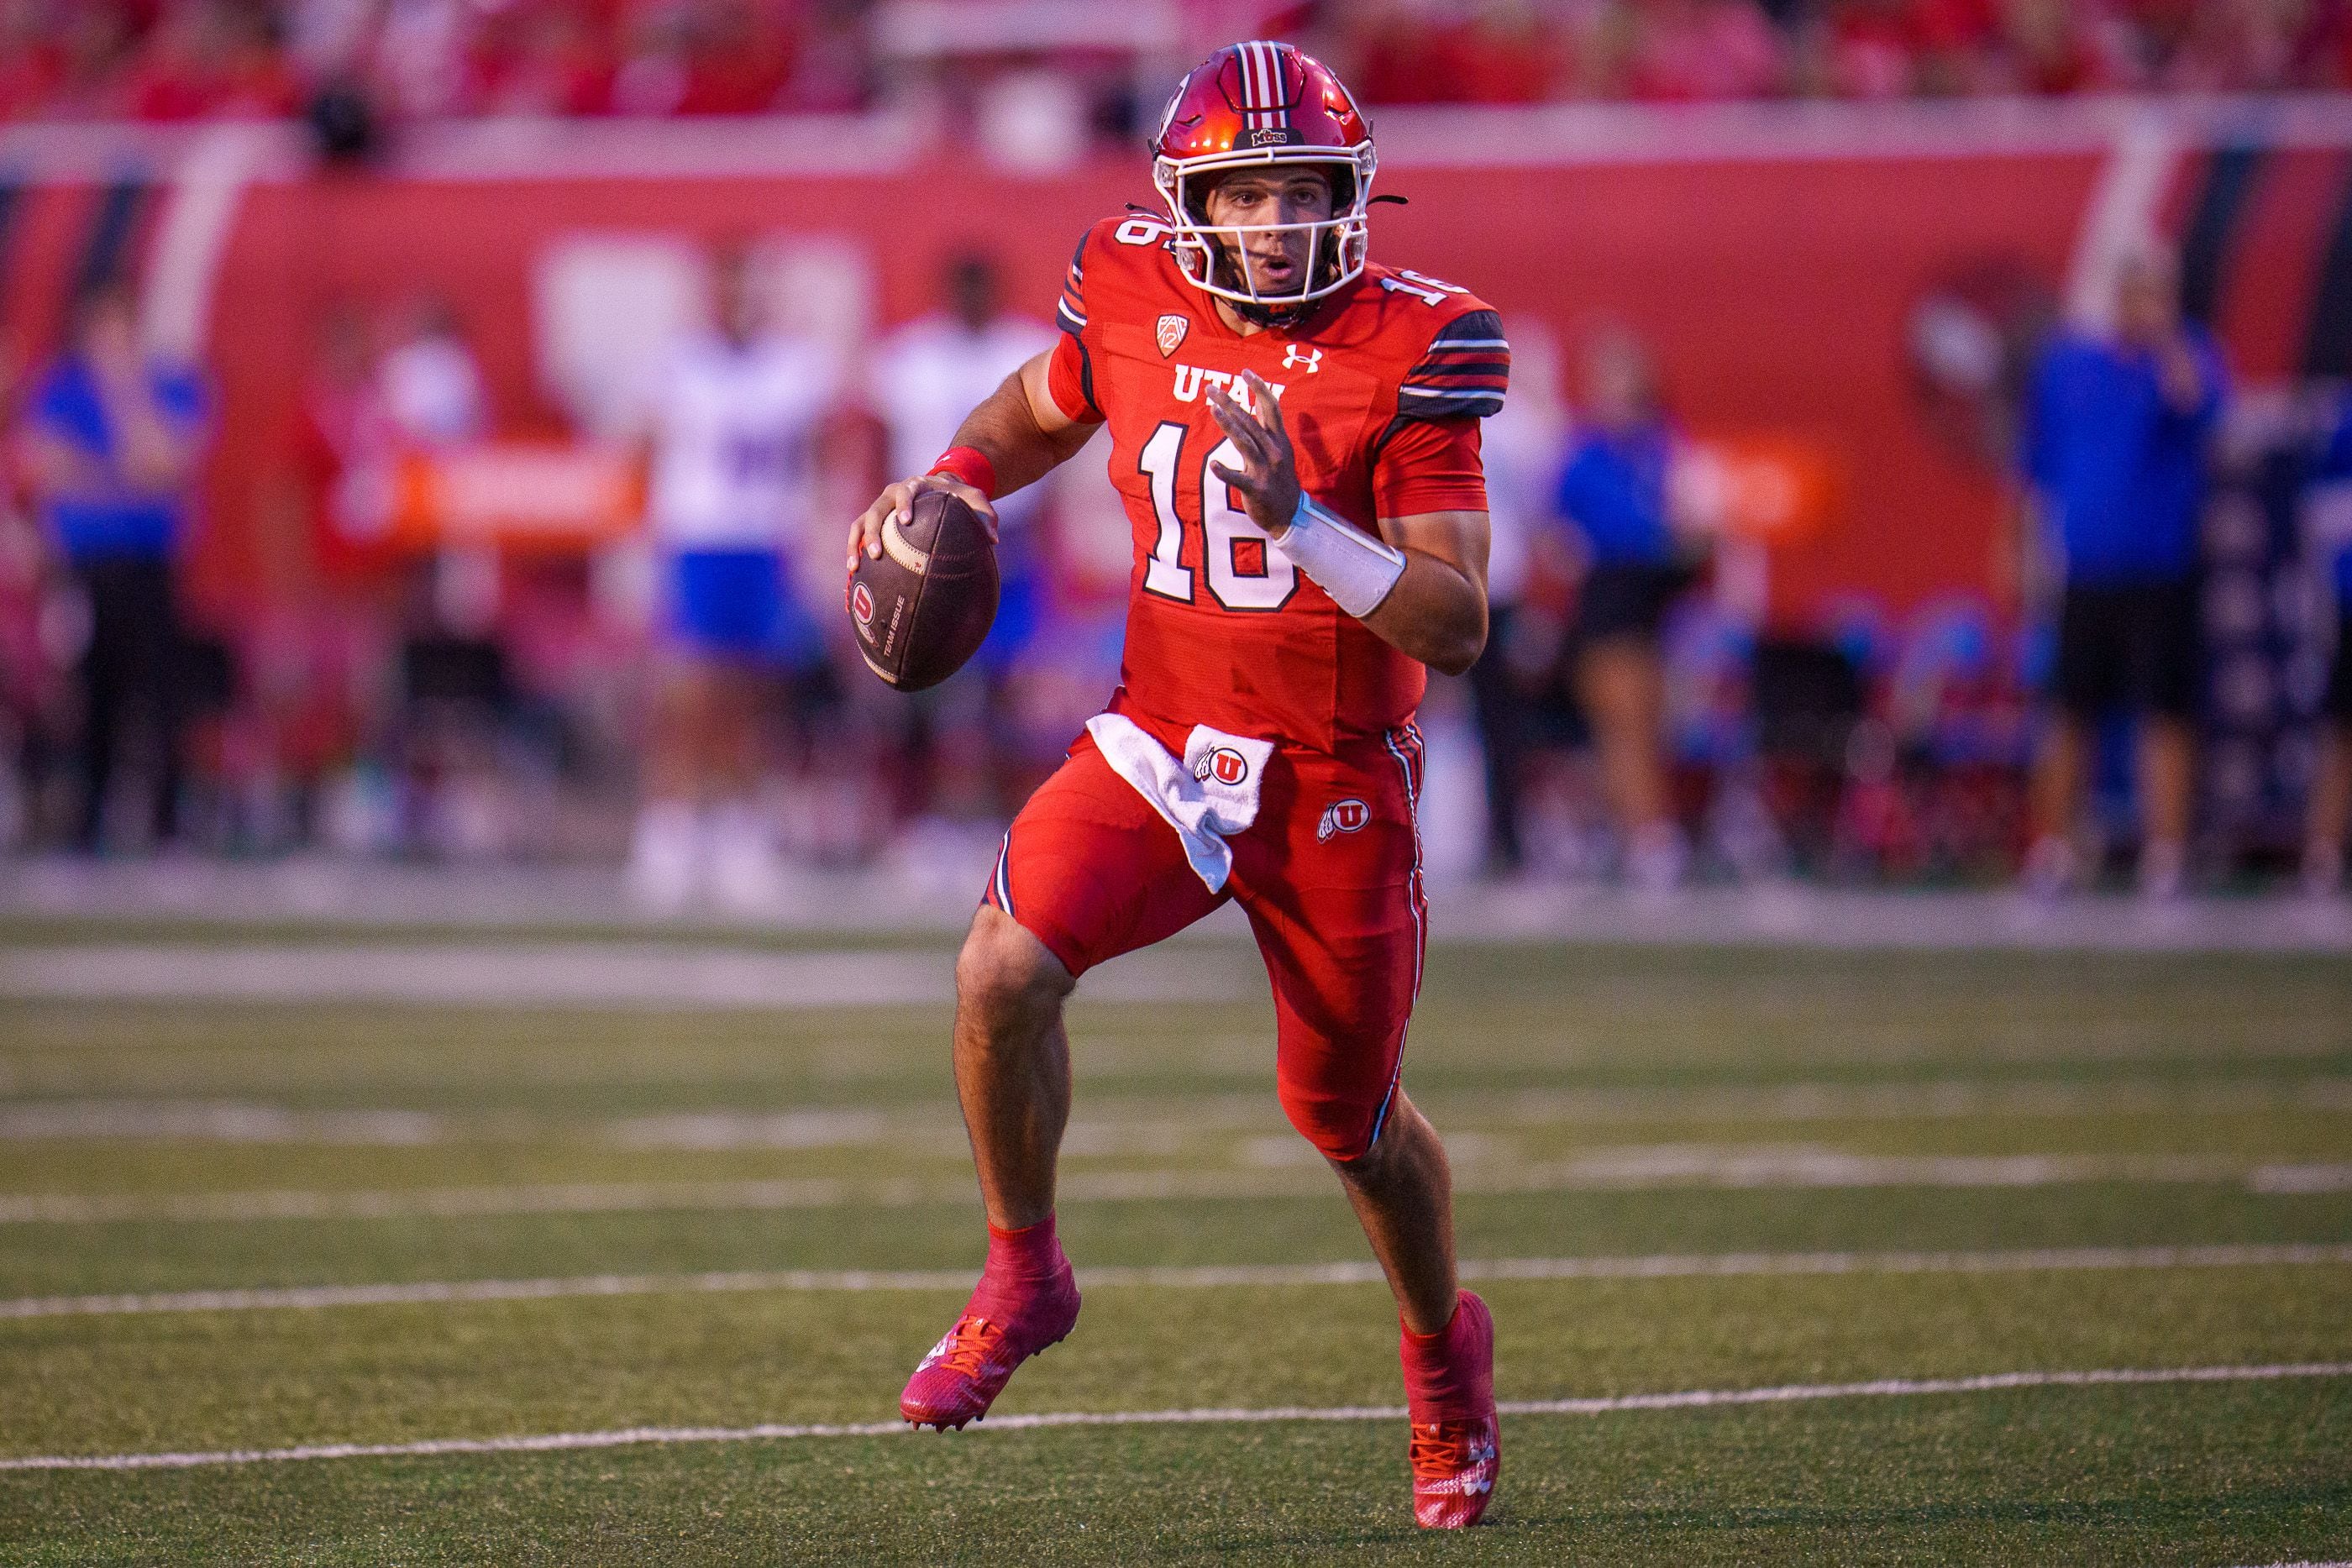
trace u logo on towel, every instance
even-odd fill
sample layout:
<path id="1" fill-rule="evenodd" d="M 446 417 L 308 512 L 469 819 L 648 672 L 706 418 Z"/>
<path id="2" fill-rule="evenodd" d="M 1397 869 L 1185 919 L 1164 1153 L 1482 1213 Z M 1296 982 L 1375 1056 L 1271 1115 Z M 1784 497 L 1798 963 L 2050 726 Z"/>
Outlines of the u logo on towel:
<path id="1" fill-rule="evenodd" d="M 1204 782 L 1211 779 L 1229 787 L 1238 785 L 1247 778 L 1249 766 L 1247 760 L 1240 752 L 1229 747 L 1218 747 L 1203 754 L 1195 766 L 1194 776 Z"/>

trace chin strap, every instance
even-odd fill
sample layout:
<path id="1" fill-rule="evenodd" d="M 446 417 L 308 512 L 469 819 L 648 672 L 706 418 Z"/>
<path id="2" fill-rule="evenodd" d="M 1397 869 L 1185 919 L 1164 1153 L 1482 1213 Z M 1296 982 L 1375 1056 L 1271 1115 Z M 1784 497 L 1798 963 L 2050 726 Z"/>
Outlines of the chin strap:
<path id="1" fill-rule="evenodd" d="M 1224 300 L 1241 319 L 1261 327 L 1278 328 L 1291 326 L 1304 318 L 1311 305 L 1320 301 L 1278 306 L 1273 306 L 1228 298 Z"/>
<path id="2" fill-rule="evenodd" d="M 1361 620 L 1383 602 L 1405 571 L 1408 560 L 1402 552 L 1362 530 L 1304 494 L 1289 527 L 1270 542 L 1349 614 Z"/>

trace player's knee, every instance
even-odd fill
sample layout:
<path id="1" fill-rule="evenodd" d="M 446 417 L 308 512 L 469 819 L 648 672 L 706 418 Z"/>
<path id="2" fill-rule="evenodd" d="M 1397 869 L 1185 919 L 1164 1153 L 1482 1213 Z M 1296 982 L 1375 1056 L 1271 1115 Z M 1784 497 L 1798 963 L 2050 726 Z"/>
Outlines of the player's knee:
<path id="1" fill-rule="evenodd" d="M 956 971 L 959 1005 L 986 1018 L 1009 1016 L 1058 1001 L 1075 984 L 1066 970 L 1039 939 L 1010 917 L 992 908 L 982 908 L 960 952 Z"/>
<path id="2" fill-rule="evenodd" d="M 1374 1146 L 1374 1115 L 1346 1099 L 1282 1082 L 1277 1089 L 1277 1100 L 1293 1127 L 1328 1161 L 1345 1169 L 1365 1159 Z"/>

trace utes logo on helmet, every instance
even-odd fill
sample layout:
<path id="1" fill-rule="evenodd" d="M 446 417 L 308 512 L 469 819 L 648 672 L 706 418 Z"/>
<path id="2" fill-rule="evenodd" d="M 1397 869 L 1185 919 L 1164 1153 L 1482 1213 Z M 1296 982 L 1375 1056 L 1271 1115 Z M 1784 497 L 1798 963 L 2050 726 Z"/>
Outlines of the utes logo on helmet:
<path id="1" fill-rule="evenodd" d="M 1195 778 L 1204 781 L 1213 779 L 1218 783 L 1230 787 L 1242 783 L 1248 776 L 1248 762 L 1242 754 L 1232 748 L 1220 747 L 1203 755 L 1194 766 Z"/>
<path id="2" fill-rule="evenodd" d="M 1189 332 L 1189 319 L 1180 314 L 1162 314 L 1157 320 L 1157 344 L 1163 358 L 1171 356 L 1182 342 Z"/>
<path id="3" fill-rule="evenodd" d="M 1325 809 L 1318 823 L 1318 842 L 1327 841 L 1337 833 L 1360 831 L 1368 824 L 1370 815 L 1369 808 L 1360 799 L 1349 798 L 1333 803 Z"/>
<path id="4" fill-rule="evenodd" d="M 850 609 L 856 621 L 861 627 L 870 625 L 874 613 L 874 601 L 866 584 L 862 582 L 853 584 L 850 599 Z"/>

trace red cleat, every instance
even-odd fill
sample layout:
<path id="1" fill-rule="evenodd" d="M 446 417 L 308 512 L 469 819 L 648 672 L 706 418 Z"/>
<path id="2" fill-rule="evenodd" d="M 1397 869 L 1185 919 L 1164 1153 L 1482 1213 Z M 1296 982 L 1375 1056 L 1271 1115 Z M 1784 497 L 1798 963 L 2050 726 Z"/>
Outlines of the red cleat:
<path id="1" fill-rule="evenodd" d="M 1411 1428 L 1409 1453 L 1416 1523 L 1426 1529 L 1463 1529 L 1476 1523 L 1489 1506 L 1499 1475 L 1499 1424 L 1492 1389 L 1493 1329 L 1490 1312 L 1477 1294 L 1464 1291 L 1453 1320 L 1442 1333 L 1424 1336 L 1407 1333 L 1403 1346 Z"/>
<path id="2" fill-rule="evenodd" d="M 1020 1364 L 1066 1337 L 1076 1323 L 1080 1298 L 1066 1266 L 1057 1291 L 1015 1312 L 992 1303 L 992 1314 L 981 1304 L 988 1287 L 986 1281 L 951 1328 L 925 1355 L 901 1394 L 900 1409 L 903 1418 L 915 1426 L 955 1430 L 983 1416 Z"/>
<path id="3" fill-rule="evenodd" d="M 1489 1505 L 1499 1473 L 1499 1431 L 1496 1418 L 1478 1421 L 1413 1424 L 1411 1428 L 1410 1460 L 1413 1477 L 1414 1514 L 1417 1524 L 1425 1529 L 1464 1529 L 1476 1523 Z"/>

